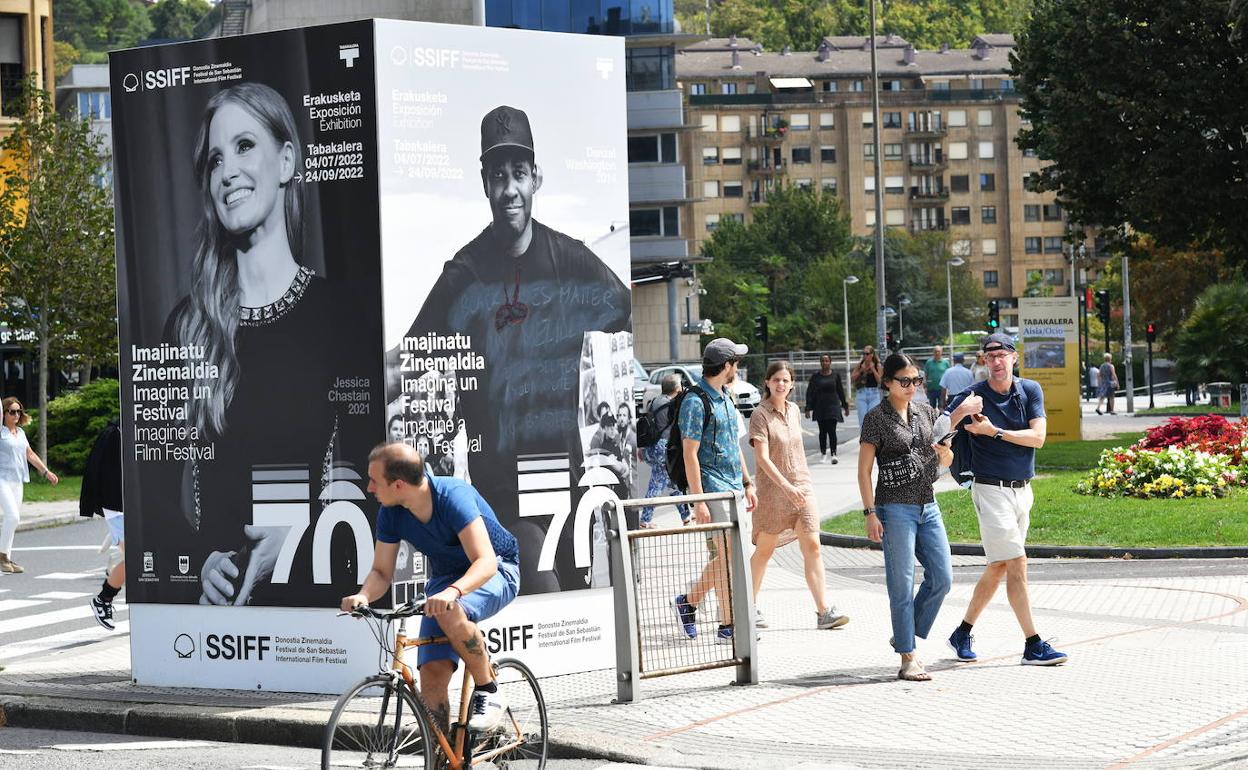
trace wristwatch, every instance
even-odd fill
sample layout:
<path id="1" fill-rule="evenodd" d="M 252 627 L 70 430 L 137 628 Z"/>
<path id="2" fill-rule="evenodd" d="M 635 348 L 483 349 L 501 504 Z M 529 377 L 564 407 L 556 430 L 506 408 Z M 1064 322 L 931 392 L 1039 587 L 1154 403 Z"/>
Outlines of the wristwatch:
<path id="1" fill-rule="evenodd" d="M 863 513 L 864 517 L 872 515 L 876 513 L 875 507 L 868 507 L 863 509 Z"/>
<path id="2" fill-rule="evenodd" d="M 994 439 L 999 440 L 1003 438 L 1004 434 L 1004 429 L 997 429 L 994 435 Z"/>

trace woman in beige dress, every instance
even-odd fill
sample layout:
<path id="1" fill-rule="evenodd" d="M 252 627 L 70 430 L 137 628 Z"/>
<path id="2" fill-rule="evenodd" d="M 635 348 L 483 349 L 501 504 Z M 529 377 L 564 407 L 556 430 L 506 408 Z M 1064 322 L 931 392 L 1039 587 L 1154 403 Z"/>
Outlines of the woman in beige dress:
<path id="1" fill-rule="evenodd" d="M 826 603 L 823 566 L 820 550 L 817 504 L 803 444 L 799 406 L 789 400 L 794 381 L 794 371 L 788 361 L 775 361 L 767 367 L 762 401 L 751 416 L 748 434 L 756 459 L 758 502 L 753 511 L 753 539 L 755 550 L 751 558 L 753 593 L 756 600 L 768 562 L 782 538 L 789 542 L 795 532 L 802 551 L 805 577 L 816 607 L 818 629 L 831 629 L 844 625 L 849 620 Z M 767 627 L 760 612 L 756 621 L 759 627 Z"/>

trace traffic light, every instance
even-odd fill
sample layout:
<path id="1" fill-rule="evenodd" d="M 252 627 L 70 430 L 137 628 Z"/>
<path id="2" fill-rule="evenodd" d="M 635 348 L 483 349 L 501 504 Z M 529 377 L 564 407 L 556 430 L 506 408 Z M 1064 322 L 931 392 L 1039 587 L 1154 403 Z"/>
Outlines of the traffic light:
<path id="1" fill-rule="evenodd" d="M 768 338 L 768 319 L 766 315 L 760 315 L 755 317 L 755 337 L 765 343 Z"/>
<path id="2" fill-rule="evenodd" d="M 1102 323 L 1108 325 L 1110 318 L 1110 298 L 1108 290 L 1098 290 L 1096 293 L 1098 312 L 1098 316 Z"/>
<path id="3" fill-rule="evenodd" d="M 994 332 L 999 329 L 1000 325 L 999 312 L 999 301 L 995 300 L 990 300 L 988 304 L 988 315 L 987 326 L 990 331 Z"/>
<path id="4" fill-rule="evenodd" d="M 1146 334 L 1147 342 L 1151 344 L 1156 341 L 1156 324 L 1149 322 L 1146 327 Z"/>

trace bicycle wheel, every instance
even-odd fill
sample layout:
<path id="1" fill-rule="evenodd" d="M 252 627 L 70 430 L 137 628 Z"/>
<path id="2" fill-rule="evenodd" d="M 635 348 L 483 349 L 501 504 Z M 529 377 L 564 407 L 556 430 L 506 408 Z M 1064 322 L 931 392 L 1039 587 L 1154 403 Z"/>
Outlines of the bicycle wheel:
<path id="1" fill-rule="evenodd" d="M 536 679 L 527 666 L 515 659 L 497 659 L 494 664 L 496 681 L 507 704 L 507 712 L 498 729 L 479 740 L 473 752 L 474 759 L 501 769 L 522 770 L 543 770 L 546 764 L 548 749 L 548 722 L 544 698 Z"/>
<path id="2" fill-rule="evenodd" d="M 325 729 L 321 764 L 322 770 L 328 770 L 332 767 L 381 768 L 403 767 L 432 769 L 435 745 L 424 712 L 418 708 L 411 692 L 406 686 L 394 684 L 387 676 L 377 675 L 360 681 L 338 699 Z"/>

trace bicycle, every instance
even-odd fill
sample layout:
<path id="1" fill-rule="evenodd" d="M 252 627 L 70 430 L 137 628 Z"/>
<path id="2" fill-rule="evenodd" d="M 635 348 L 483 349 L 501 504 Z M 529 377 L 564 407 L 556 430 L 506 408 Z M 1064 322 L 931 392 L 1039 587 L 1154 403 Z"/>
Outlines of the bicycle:
<path id="1" fill-rule="evenodd" d="M 386 612 L 363 605 L 349 615 L 367 619 L 380 648 L 379 673 L 365 678 L 344 692 L 335 705 L 324 734 L 321 767 L 422 768 L 429 770 L 465 770 L 488 762 L 499 768 L 521 767 L 543 770 L 548 754 L 548 725 L 544 696 L 531 670 L 518 660 L 501 658 L 491 664 L 500 690 L 506 698 L 507 710 L 499 727 L 481 735 L 467 729 L 473 680 L 465 666 L 457 719 L 445 734 L 421 697 L 411 668 L 403 660 L 406 649 L 447 642 L 446 636 L 406 638 L 406 618 L 423 614 L 425 599 L 418 599 Z M 389 644 L 391 622 L 399 621 L 393 644 Z M 386 656 L 392 658 L 388 668 L 385 663 Z"/>

